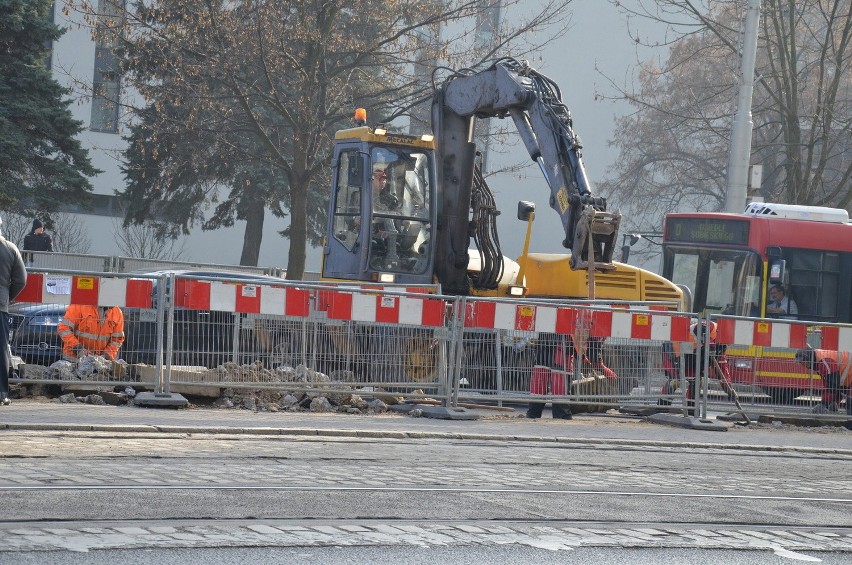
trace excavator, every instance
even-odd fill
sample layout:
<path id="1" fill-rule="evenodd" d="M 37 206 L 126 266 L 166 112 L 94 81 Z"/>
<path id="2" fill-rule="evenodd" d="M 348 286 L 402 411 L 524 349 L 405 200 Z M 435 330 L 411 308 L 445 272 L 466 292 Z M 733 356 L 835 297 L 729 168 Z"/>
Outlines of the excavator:
<path id="1" fill-rule="evenodd" d="M 334 174 L 328 231 L 323 260 L 323 279 L 414 284 L 439 284 L 444 294 L 506 296 L 542 295 L 527 285 L 523 276 L 539 265 L 561 261 L 572 271 L 610 272 L 618 269 L 611 261 L 621 215 L 607 210 L 605 198 L 593 196 L 582 158 L 580 138 L 574 133 L 571 115 L 556 84 L 524 62 L 502 58 L 483 71 L 450 76 L 434 93 L 432 105 L 432 134 L 417 136 L 392 133 L 383 125 L 368 127 L 363 113 L 355 117 L 360 126 L 336 132 L 333 159 Z M 475 118 L 511 117 L 532 161 L 538 165 L 550 190 L 550 206 L 559 214 L 564 230 L 563 246 L 571 251 L 559 258 L 525 254 L 518 263 L 502 256 L 495 222 L 500 212 L 482 173 L 481 159 L 472 135 Z M 530 223 L 534 217 L 534 204 L 521 201 L 517 217 Z M 569 296 L 559 291 L 554 296 Z"/>
<path id="2" fill-rule="evenodd" d="M 369 127 L 364 110 L 355 110 L 356 126 L 336 132 L 332 163 L 333 175 L 322 270 L 322 280 L 411 285 L 436 285 L 440 293 L 459 296 L 528 297 L 682 302 L 683 294 L 678 287 L 651 272 L 612 261 L 621 215 L 606 209 L 606 199 L 593 195 L 582 159 L 582 146 L 557 84 L 522 61 L 503 57 L 483 70 L 454 73 L 434 90 L 431 111 L 432 133 L 417 136 L 393 132 L 384 123 Z M 475 119 L 510 117 L 533 162 L 537 164 L 550 191 L 549 206 L 559 214 L 564 231 L 562 243 L 568 253 L 535 253 L 528 251 L 536 209 L 532 202 L 518 202 L 518 219 L 527 223 L 522 255 L 516 261 L 502 255 L 495 221 L 500 213 L 482 171 L 482 160 L 473 138 Z"/>

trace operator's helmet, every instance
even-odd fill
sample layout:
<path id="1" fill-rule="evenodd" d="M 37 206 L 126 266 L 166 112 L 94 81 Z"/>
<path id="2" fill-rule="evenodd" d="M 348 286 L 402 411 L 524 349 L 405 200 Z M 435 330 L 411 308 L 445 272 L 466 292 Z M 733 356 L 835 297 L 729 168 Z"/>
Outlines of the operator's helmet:
<path id="1" fill-rule="evenodd" d="M 373 174 L 373 178 L 381 182 L 384 182 L 387 178 L 387 173 L 385 169 L 378 168 L 374 170 Z"/>

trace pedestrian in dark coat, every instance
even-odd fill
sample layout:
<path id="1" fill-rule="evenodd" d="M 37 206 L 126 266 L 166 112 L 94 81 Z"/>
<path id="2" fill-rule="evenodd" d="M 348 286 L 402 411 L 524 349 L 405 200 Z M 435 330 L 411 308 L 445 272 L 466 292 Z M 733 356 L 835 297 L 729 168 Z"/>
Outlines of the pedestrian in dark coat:
<path id="1" fill-rule="evenodd" d="M 44 225 L 39 219 L 35 219 L 30 233 L 25 236 L 23 244 L 23 251 L 44 251 L 53 252 L 53 244 L 51 236 L 44 231 Z"/>
<path id="2" fill-rule="evenodd" d="M 9 371 L 11 363 L 9 343 L 9 322 L 8 309 L 9 305 L 25 287 L 27 275 L 25 266 L 20 252 L 15 244 L 5 239 L 0 232 L 0 341 L 0 382 L 0 405 L 7 405 L 11 403 L 8 397 L 9 389 Z M 3 223 L 0 219 L 0 227 Z"/>

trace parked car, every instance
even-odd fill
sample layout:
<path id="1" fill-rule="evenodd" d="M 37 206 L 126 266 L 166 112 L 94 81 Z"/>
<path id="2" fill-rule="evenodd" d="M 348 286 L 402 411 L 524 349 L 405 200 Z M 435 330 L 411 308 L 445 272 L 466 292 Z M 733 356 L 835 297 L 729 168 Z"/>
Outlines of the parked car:
<path id="1" fill-rule="evenodd" d="M 234 335 L 240 319 L 233 313 L 175 308 L 173 327 L 173 365 L 183 365 L 215 367 L 226 361 L 234 359 L 235 345 L 240 352 L 244 336 L 240 335 L 235 344 Z M 66 309 L 66 305 L 46 304 L 14 304 L 9 307 L 10 325 L 10 342 L 12 354 L 21 357 L 27 364 L 49 365 L 62 358 L 62 342 L 57 331 L 58 324 Z M 157 337 L 156 309 L 123 308 L 125 320 L 125 341 L 119 356 L 129 363 L 156 364 Z M 282 282 L 279 278 L 267 276 L 225 271 L 202 271 L 176 270 L 150 272 L 134 274 L 135 278 L 157 277 L 171 273 L 179 275 L 217 278 L 262 284 Z M 165 341 L 165 328 L 162 336 Z M 155 283 L 154 297 L 157 291 Z"/>
<path id="2" fill-rule="evenodd" d="M 62 358 L 62 343 L 57 332 L 57 325 L 66 307 L 49 304 L 12 304 L 9 308 L 10 343 L 12 355 L 22 358 L 24 362 L 29 364 L 48 365 Z"/>

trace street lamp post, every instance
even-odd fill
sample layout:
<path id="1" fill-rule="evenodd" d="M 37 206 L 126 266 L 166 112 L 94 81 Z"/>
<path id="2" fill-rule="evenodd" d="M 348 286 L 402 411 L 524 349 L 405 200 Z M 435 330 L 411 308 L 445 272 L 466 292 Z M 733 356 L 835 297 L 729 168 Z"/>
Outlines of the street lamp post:
<path id="1" fill-rule="evenodd" d="M 732 124 L 727 175 L 727 188 L 725 202 L 725 211 L 739 213 L 745 209 L 747 197 L 748 174 L 753 123 L 751 110 L 761 2 L 760 0 L 749 0 L 744 30 L 740 81 L 736 113 Z"/>

